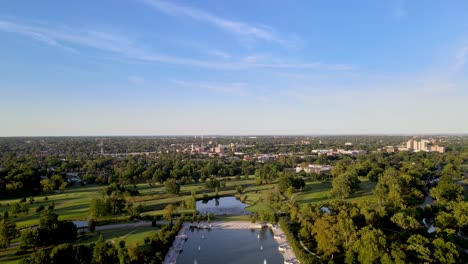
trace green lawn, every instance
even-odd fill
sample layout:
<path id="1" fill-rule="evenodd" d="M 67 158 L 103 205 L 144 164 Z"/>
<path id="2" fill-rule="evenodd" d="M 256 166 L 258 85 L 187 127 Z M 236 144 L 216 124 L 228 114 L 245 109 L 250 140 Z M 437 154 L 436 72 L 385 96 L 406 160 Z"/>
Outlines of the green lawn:
<path id="1" fill-rule="evenodd" d="M 328 197 L 328 193 L 331 187 L 331 183 L 329 182 L 320 182 L 316 181 L 314 182 L 310 182 L 308 181 L 302 193 L 296 195 L 295 198 L 301 205 L 311 203 L 316 203 L 324 201 L 329 198 Z"/>
<path id="2" fill-rule="evenodd" d="M 36 213 L 36 209 L 42 204 L 46 209 L 50 201 L 55 202 L 55 211 L 59 216 L 59 220 L 86 220 L 88 212 L 90 200 L 93 198 L 98 196 L 98 191 L 104 186 L 98 186 L 94 185 L 92 186 L 82 186 L 69 188 L 65 192 L 54 194 L 42 195 L 34 197 L 35 201 L 30 207 L 29 214 L 19 214 L 15 219 L 18 228 L 37 225 L 39 224 L 40 213 Z M 9 209 L 8 205 L 19 201 L 19 199 L 12 199 L 0 201 L 0 213 Z M 44 197 L 48 196 L 48 201 L 44 201 Z"/>
<path id="3" fill-rule="evenodd" d="M 11 248 L 7 249 L 1 249 L 0 252 L 0 263 L 5 264 L 15 264 L 19 262 L 24 256 L 22 256 L 14 255 L 16 251 L 16 248 Z"/>
<path id="4" fill-rule="evenodd" d="M 296 195 L 295 199 L 302 205 L 310 203 L 318 203 L 326 201 L 329 197 L 328 194 L 332 186 L 330 182 L 323 182 L 316 181 L 312 182 L 306 182 L 306 186 L 303 191 L 303 192 Z M 375 186 L 375 183 L 363 177 L 360 177 L 361 184 L 360 185 L 360 189 L 353 194 L 344 200 L 351 202 L 356 202 L 364 200 L 376 201 L 376 199 L 372 192 Z"/>
<path id="5" fill-rule="evenodd" d="M 118 244 L 121 239 L 125 241 L 127 246 L 138 245 L 143 245 L 145 237 L 150 235 L 158 229 L 154 227 L 133 227 L 129 228 L 125 228 L 105 230 L 100 232 L 88 233 L 78 238 L 77 244 L 88 244 L 97 241 L 101 234 L 104 238 L 112 243 Z"/>
<path id="6" fill-rule="evenodd" d="M 19 214 L 15 219 L 18 228 L 22 228 L 39 224 L 40 213 L 36 213 L 36 209 L 42 204 L 46 209 L 50 201 L 55 202 L 55 211 L 59 216 L 59 220 L 87 220 L 88 216 L 89 204 L 92 198 L 99 197 L 99 191 L 106 186 L 99 185 L 88 185 L 84 186 L 74 186 L 65 190 L 65 192 L 38 196 L 34 197 L 35 201 L 30 207 L 29 214 Z M 169 204 L 183 201 L 190 195 L 192 191 L 195 191 L 198 199 L 202 198 L 204 192 L 213 197 L 216 194 L 213 189 L 207 189 L 204 183 L 187 184 L 181 187 L 181 195 L 177 196 L 166 195 L 164 186 L 160 184 L 152 187 L 147 184 L 138 184 L 139 195 L 126 198 L 136 205 L 141 204 L 145 207 L 145 215 L 161 215 L 165 206 Z M 219 195 L 224 196 L 237 194 L 235 188 L 238 184 L 244 186 L 244 190 L 250 197 L 247 202 L 254 203 L 258 200 L 260 190 L 271 188 L 272 185 L 255 186 L 253 177 L 248 178 L 236 179 L 233 177 L 226 183 L 226 187 L 220 189 Z M 9 205 L 19 201 L 19 199 L 0 200 L 0 214 L 9 209 Z M 48 201 L 43 200 L 47 195 Z"/>

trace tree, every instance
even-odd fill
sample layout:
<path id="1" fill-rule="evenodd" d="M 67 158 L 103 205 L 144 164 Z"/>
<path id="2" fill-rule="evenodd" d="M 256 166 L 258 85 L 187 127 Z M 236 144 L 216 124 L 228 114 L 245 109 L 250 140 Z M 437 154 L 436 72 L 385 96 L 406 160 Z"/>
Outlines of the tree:
<path id="1" fill-rule="evenodd" d="M 236 191 L 237 191 L 239 195 L 243 193 L 243 187 L 241 185 L 237 185 L 236 187 Z"/>
<path id="2" fill-rule="evenodd" d="M 81 245 L 74 245 L 73 250 L 74 248 L 74 258 L 77 264 L 78 263 L 91 263 L 92 261 L 93 254 L 93 250 L 91 246 Z"/>
<path id="3" fill-rule="evenodd" d="M 292 186 L 292 191 L 295 192 L 305 187 L 305 183 L 303 179 L 299 177 L 295 177 L 293 174 L 285 172 L 278 179 L 278 191 L 282 193 L 284 193 L 289 190 Z"/>
<path id="4" fill-rule="evenodd" d="M 386 237 L 381 230 L 366 226 L 359 231 L 357 241 L 353 245 L 352 251 L 357 253 L 357 259 L 359 263 L 377 263 L 382 262 L 382 259 L 388 259 L 389 257 L 387 253 L 387 246 Z M 347 262 L 349 262 L 350 255 L 348 252 L 347 257 Z"/>
<path id="5" fill-rule="evenodd" d="M 112 264 L 117 263 L 119 262 L 117 249 L 111 244 L 107 243 L 102 236 L 100 236 L 94 247 L 93 252 L 92 264 Z"/>
<path id="6" fill-rule="evenodd" d="M 54 248 L 51 253 L 51 263 L 54 264 L 60 264 L 64 263 L 71 264 L 79 264 L 74 260 L 75 255 L 74 248 L 73 250 L 73 245 L 68 243 L 64 243 L 66 244 L 62 244 L 55 247 Z"/>
<path id="7" fill-rule="evenodd" d="M 260 185 L 264 183 L 269 183 L 273 180 L 278 176 L 278 172 L 276 166 L 275 166 L 271 164 L 267 164 L 265 165 L 264 165 L 260 168 L 256 170 L 254 176 L 255 176 L 255 180 L 257 185 Z"/>
<path id="8" fill-rule="evenodd" d="M 393 168 L 389 168 L 391 169 L 387 169 L 379 179 L 377 184 L 374 190 L 374 194 L 378 197 L 379 201 L 382 206 L 389 204 L 396 206 L 400 206 L 404 204 L 404 200 L 402 198 L 402 191 L 398 179 L 398 172 Z"/>
<path id="9" fill-rule="evenodd" d="M 421 235 L 417 234 L 409 237 L 408 242 L 407 250 L 414 253 L 410 255 L 414 255 L 417 259 L 414 260 L 414 262 L 419 262 L 430 263 L 431 261 L 431 252 L 430 248 L 429 239 L 426 238 Z"/>
<path id="10" fill-rule="evenodd" d="M 170 194 L 174 195 L 178 195 L 180 192 L 180 185 L 177 181 L 177 180 L 171 178 L 171 179 L 166 180 L 164 184 L 165 187 L 167 192 Z"/>
<path id="11" fill-rule="evenodd" d="M 52 262 L 50 256 L 46 251 L 41 249 L 32 253 L 29 257 L 23 258 L 20 262 L 20 264 L 48 264 Z"/>
<path id="12" fill-rule="evenodd" d="M 430 195 L 436 199 L 437 203 L 441 204 L 445 204 L 451 201 L 460 201 L 463 199 L 463 195 L 464 191 L 463 187 L 457 184 L 452 180 L 451 176 L 444 175 L 440 179 L 437 187 L 430 189 Z"/>
<path id="13" fill-rule="evenodd" d="M 109 215 L 112 211 L 110 202 L 108 199 L 96 198 L 92 198 L 90 204 L 89 213 L 90 217 L 91 217 L 95 219 Z"/>
<path id="14" fill-rule="evenodd" d="M 459 230 L 460 231 L 464 226 L 468 225 L 468 203 L 463 201 L 459 201 L 461 202 L 450 202 L 448 206 L 452 213 L 453 217 L 454 217 Z"/>
<path id="15" fill-rule="evenodd" d="M 174 205 L 170 204 L 166 206 L 163 212 L 163 217 L 168 221 L 171 223 L 172 223 L 172 218 L 174 211 L 175 210 Z"/>
<path id="16" fill-rule="evenodd" d="M 44 193 L 52 193 L 54 191 L 55 187 L 55 186 L 54 182 L 49 179 L 46 178 L 46 179 L 41 180 L 40 183 L 42 187 Z"/>
<path id="17" fill-rule="evenodd" d="M 335 228 L 336 218 L 330 215 L 325 214 L 316 221 L 313 226 L 313 231 L 315 239 L 316 240 L 318 249 L 323 252 L 324 256 L 334 256 L 332 255 L 339 252 L 340 242 L 337 231 Z"/>
<path id="18" fill-rule="evenodd" d="M 17 233 L 16 225 L 14 222 L 4 219 L 0 221 L 0 248 L 7 248 L 9 245 L 11 240 L 16 237 L 18 232 Z"/>
<path id="19" fill-rule="evenodd" d="M 16 216 L 17 214 L 21 212 L 21 207 L 19 203 L 13 203 L 11 206 L 10 210 L 12 214 L 12 215 Z"/>
<path id="20" fill-rule="evenodd" d="M 124 245 L 119 247 L 118 252 L 119 263 L 122 264 L 130 264 L 132 263 L 128 252 Z M 123 242 L 125 241 L 120 241 Z"/>
<path id="21" fill-rule="evenodd" d="M 29 228 L 27 229 L 22 231 L 21 236 L 21 240 L 20 249 L 23 250 L 31 248 L 36 248 L 40 245 L 41 241 L 40 240 L 39 229 L 35 229 Z"/>
<path id="22" fill-rule="evenodd" d="M 330 192 L 331 196 L 337 196 L 342 199 L 349 197 L 355 190 L 359 188 L 359 184 L 360 182 L 356 174 L 350 173 L 351 172 L 347 172 L 342 174 L 341 174 L 334 178 L 332 184 L 332 188 Z"/>
<path id="23" fill-rule="evenodd" d="M 407 205 L 420 203 L 424 195 L 421 190 L 425 187 L 424 186 L 419 177 L 412 176 L 409 174 L 403 174 L 392 167 L 389 167 L 379 179 L 377 184 L 374 190 L 374 194 L 378 197 L 380 205 L 384 206 L 403 207 Z"/>
<path id="24" fill-rule="evenodd" d="M 30 213 L 29 212 L 29 204 L 25 202 L 24 202 L 20 204 L 20 211 L 26 214 Z"/>
<path id="25" fill-rule="evenodd" d="M 136 206 L 135 207 L 132 203 L 128 203 L 127 206 L 127 210 L 129 213 L 131 218 L 134 218 L 138 219 L 143 211 L 144 210 L 143 205 L 139 204 Z"/>
<path id="26" fill-rule="evenodd" d="M 39 222 L 40 222 L 40 226 L 41 238 L 43 237 L 47 239 L 52 239 L 56 238 L 55 235 L 59 235 L 56 232 L 59 228 L 58 214 L 53 213 L 49 210 L 45 210 L 41 215 Z"/>
<path id="27" fill-rule="evenodd" d="M 416 230 L 423 227 L 421 225 L 414 217 L 407 215 L 406 215 L 402 212 L 398 212 L 391 217 L 391 221 L 396 224 L 402 229 L 411 231 L 412 230 Z"/>
<path id="28" fill-rule="evenodd" d="M 75 241 L 77 237 L 77 228 L 75 224 L 73 222 L 69 221 L 60 221 L 58 227 L 56 231 L 57 235 L 57 239 L 56 239 L 58 243 L 71 243 Z"/>
<path id="29" fill-rule="evenodd" d="M 451 242 L 447 242 L 445 241 L 441 238 L 437 238 L 432 241 L 432 243 L 434 247 L 434 252 L 433 254 L 435 258 L 436 259 L 441 263 L 457 263 L 459 260 L 459 253 L 455 244 Z"/>
<path id="30" fill-rule="evenodd" d="M 352 244 L 356 238 L 356 229 L 357 229 L 353 221 L 346 213 L 342 212 L 339 213 L 337 222 L 334 227 L 336 230 L 341 244 L 345 250 L 349 248 Z"/>
<path id="31" fill-rule="evenodd" d="M 94 232 L 97 224 L 95 220 L 92 217 L 88 222 L 88 229 L 90 232 Z"/>
<path id="32" fill-rule="evenodd" d="M 109 197 L 106 199 L 109 201 L 111 209 L 111 213 L 114 214 L 120 214 L 125 207 L 126 203 L 126 201 L 121 191 L 119 190 L 115 190 L 117 191 L 113 191 Z"/>

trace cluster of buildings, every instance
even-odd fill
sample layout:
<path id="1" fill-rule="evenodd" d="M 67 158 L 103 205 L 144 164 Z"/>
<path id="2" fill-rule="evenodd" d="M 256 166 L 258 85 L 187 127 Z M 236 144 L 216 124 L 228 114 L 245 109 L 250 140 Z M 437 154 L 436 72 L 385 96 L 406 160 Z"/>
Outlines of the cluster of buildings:
<path id="1" fill-rule="evenodd" d="M 445 152 L 445 147 L 440 146 L 436 145 L 433 145 L 433 142 L 425 139 L 421 139 L 420 141 L 413 140 L 409 140 L 406 145 L 407 151 L 420 152 L 420 151 L 433 152 L 431 151 L 443 153 Z"/>
<path id="2" fill-rule="evenodd" d="M 298 165 L 296 168 L 296 173 L 301 173 L 299 172 L 303 171 L 307 173 L 317 173 L 315 174 L 329 173 L 331 172 L 332 166 L 328 165 L 308 164 L 310 165 Z"/>
<path id="3" fill-rule="evenodd" d="M 401 151 L 422 152 L 420 151 L 429 152 L 434 152 L 445 153 L 446 150 L 445 147 L 434 144 L 436 140 L 428 140 L 426 139 L 416 140 L 413 139 L 406 142 L 406 146 L 402 146 L 398 147 L 390 146 L 383 147 L 378 149 L 378 151 L 390 153 L 393 153 L 397 151 Z"/>
<path id="4" fill-rule="evenodd" d="M 312 150 L 312 153 L 320 155 L 334 156 L 342 154 L 343 155 L 351 155 L 353 156 L 368 153 L 364 150 L 354 150 L 336 149 L 331 149 L 325 150 L 327 149 L 320 150 L 316 149 L 318 150 Z"/>

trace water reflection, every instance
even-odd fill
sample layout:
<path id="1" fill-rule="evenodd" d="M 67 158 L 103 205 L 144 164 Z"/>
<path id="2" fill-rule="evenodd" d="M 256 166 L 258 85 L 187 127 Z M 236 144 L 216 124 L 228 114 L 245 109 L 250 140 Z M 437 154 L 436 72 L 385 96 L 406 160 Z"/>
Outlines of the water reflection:
<path id="1" fill-rule="evenodd" d="M 243 203 L 234 197 L 223 197 L 215 199 L 207 200 L 197 201 L 196 206 L 198 211 L 203 214 L 209 213 L 213 213 L 215 215 L 243 215 L 249 213 L 245 209 L 248 205 Z"/>

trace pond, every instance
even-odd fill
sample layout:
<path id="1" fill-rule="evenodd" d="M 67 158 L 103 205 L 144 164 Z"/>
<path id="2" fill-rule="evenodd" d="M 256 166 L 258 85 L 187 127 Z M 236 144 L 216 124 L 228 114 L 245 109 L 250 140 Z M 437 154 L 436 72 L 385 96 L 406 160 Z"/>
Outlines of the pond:
<path id="1" fill-rule="evenodd" d="M 233 196 L 223 197 L 206 201 L 197 201 L 196 205 L 197 209 L 201 214 L 212 213 L 215 215 L 244 215 L 249 213 L 245 209 L 248 205 L 243 203 Z"/>
<path id="2" fill-rule="evenodd" d="M 177 258 L 177 263 L 190 264 L 217 264 L 221 263 L 226 264 L 242 263 L 255 264 L 281 264 L 285 262 L 283 256 L 278 250 L 278 245 L 273 236 L 273 232 L 267 228 L 253 230 L 249 229 L 215 229 L 211 230 L 201 229 L 193 229 L 188 232 L 188 239 L 183 246 L 183 250 Z"/>

